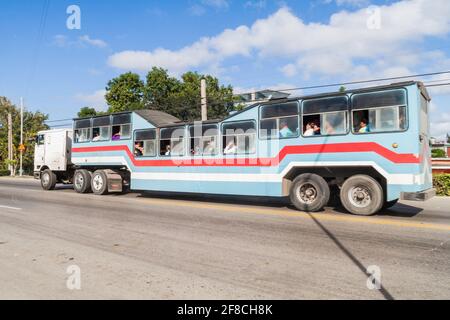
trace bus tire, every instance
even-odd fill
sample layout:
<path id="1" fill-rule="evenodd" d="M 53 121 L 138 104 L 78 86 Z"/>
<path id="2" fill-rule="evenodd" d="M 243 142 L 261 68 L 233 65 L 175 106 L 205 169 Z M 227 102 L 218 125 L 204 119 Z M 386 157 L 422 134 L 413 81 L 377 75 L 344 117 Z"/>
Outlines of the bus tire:
<path id="1" fill-rule="evenodd" d="M 74 190 L 79 193 L 87 193 L 91 192 L 91 178 L 92 174 L 90 171 L 83 169 L 78 169 L 80 170 L 76 170 L 74 174 L 73 181 Z"/>
<path id="2" fill-rule="evenodd" d="M 352 214 L 357 215 L 368 216 L 373 215 L 380 211 L 384 203 L 384 195 L 381 185 L 372 177 L 365 175 L 354 175 L 346 180 L 342 186 L 340 194 L 341 201 L 345 209 Z"/>
<path id="3" fill-rule="evenodd" d="M 328 202 L 330 197 L 330 190 L 326 181 L 321 176 L 314 174 L 306 173 L 298 176 L 293 181 L 290 191 L 290 199 L 292 204 L 299 210 L 309 212 L 316 212 L 322 210 Z"/>
<path id="4" fill-rule="evenodd" d="M 41 174 L 40 179 L 41 177 L 41 185 L 44 190 L 54 190 L 57 182 L 57 177 L 55 173 L 49 169 L 45 169 Z"/>
<path id="5" fill-rule="evenodd" d="M 91 183 L 91 187 L 94 194 L 99 195 L 104 195 L 108 193 L 108 179 L 106 174 L 104 170 L 98 170 L 93 173 Z"/>

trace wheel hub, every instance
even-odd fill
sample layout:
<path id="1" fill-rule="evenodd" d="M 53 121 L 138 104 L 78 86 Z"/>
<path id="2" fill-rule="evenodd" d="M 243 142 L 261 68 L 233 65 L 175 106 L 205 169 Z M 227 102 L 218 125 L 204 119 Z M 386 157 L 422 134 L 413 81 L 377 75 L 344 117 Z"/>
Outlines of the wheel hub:
<path id="1" fill-rule="evenodd" d="M 96 175 L 93 180 L 93 186 L 95 189 L 96 190 L 100 190 L 103 186 L 103 180 L 101 176 L 100 175 Z"/>
<path id="2" fill-rule="evenodd" d="M 361 207 L 366 207 L 370 205 L 372 201 L 372 198 L 370 190 L 365 187 L 361 186 L 356 186 L 349 190 L 349 197 L 350 201 L 354 206 Z"/>
<path id="3" fill-rule="evenodd" d="M 47 185 L 49 183 L 50 179 L 50 177 L 48 173 L 44 173 L 42 176 L 42 181 L 44 185 Z"/>
<path id="4" fill-rule="evenodd" d="M 82 175 L 81 174 L 77 174 L 76 178 L 75 179 L 75 184 L 78 189 L 81 189 L 84 183 L 84 179 Z"/>
<path id="5" fill-rule="evenodd" d="M 300 186 L 297 193 L 300 201 L 306 204 L 310 204 L 314 202 L 316 200 L 317 196 L 317 191 L 315 187 L 311 184 L 307 183 Z"/>

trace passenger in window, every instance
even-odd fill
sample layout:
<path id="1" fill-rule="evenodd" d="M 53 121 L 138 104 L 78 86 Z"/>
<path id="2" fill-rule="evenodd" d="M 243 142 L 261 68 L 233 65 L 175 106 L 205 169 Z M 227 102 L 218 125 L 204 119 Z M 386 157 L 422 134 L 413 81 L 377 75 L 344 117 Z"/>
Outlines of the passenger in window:
<path id="1" fill-rule="evenodd" d="M 112 138 L 113 141 L 116 141 L 121 139 L 121 131 L 119 127 L 119 130 L 117 132 L 113 133 Z"/>
<path id="2" fill-rule="evenodd" d="M 289 129 L 288 125 L 286 121 L 281 121 L 280 125 L 280 129 L 279 133 L 281 138 L 291 137 L 295 135 L 294 134 L 290 128 Z"/>
<path id="3" fill-rule="evenodd" d="M 237 152 L 237 148 L 234 142 L 234 140 L 231 140 L 227 145 L 224 150 L 224 154 L 233 154 Z"/>
<path id="4" fill-rule="evenodd" d="M 167 145 L 166 148 L 164 155 L 169 156 L 170 156 L 171 152 L 171 148 L 170 145 Z"/>
<path id="5" fill-rule="evenodd" d="M 208 142 L 204 150 L 203 151 L 204 154 L 215 154 L 216 152 L 216 147 L 213 141 L 208 141 Z"/>
<path id="6" fill-rule="evenodd" d="M 311 125 L 313 129 L 314 133 L 314 135 L 321 135 L 321 130 L 320 126 L 313 122 Z"/>
<path id="7" fill-rule="evenodd" d="M 94 132 L 94 136 L 92 140 L 94 142 L 99 141 L 101 137 L 100 138 L 100 133 L 98 132 Z"/>
<path id="8" fill-rule="evenodd" d="M 366 119 L 362 119 L 360 122 L 360 126 L 358 132 L 359 133 L 368 133 L 370 131 L 369 128 L 368 123 Z"/>
<path id="9" fill-rule="evenodd" d="M 304 135 L 305 136 L 313 136 L 314 134 L 314 130 L 311 123 L 307 123 L 305 128 Z"/>
<path id="10" fill-rule="evenodd" d="M 136 141 L 135 143 L 134 152 L 135 156 L 143 156 L 144 153 L 143 142 L 140 142 Z"/>
<path id="11" fill-rule="evenodd" d="M 200 155 L 200 148 L 197 144 L 191 151 L 192 154 L 195 155 Z"/>

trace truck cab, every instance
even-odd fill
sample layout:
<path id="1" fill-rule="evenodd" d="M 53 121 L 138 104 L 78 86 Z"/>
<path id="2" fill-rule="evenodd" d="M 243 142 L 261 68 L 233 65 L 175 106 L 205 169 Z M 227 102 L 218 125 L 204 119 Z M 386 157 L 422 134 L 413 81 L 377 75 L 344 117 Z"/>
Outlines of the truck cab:
<path id="1" fill-rule="evenodd" d="M 71 154 L 73 133 L 73 129 L 57 129 L 38 132 L 36 139 L 34 161 L 34 177 L 41 180 L 42 188 L 49 190 L 54 188 L 57 182 L 64 182 L 70 180 L 70 174 L 68 174 L 71 170 L 72 165 L 71 158 Z"/>

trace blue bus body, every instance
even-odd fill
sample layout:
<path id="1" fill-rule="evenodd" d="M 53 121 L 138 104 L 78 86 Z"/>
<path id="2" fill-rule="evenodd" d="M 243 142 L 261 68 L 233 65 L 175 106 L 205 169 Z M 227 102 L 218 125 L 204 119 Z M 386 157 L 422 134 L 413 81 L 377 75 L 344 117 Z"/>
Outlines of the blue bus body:
<path id="1" fill-rule="evenodd" d="M 161 128 L 136 112 L 131 113 L 131 138 L 120 140 L 73 142 L 72 155 L 72 163 L 78 168 L 126 168 L 130 173 L 130 189 L 137 190 L 233 195 L 283 197 L 288 196 L 291 180 L 300 172 L 319 172 L 331 179 L 349 174 L 370 172 L 378 177 L 384 188 L 386 202 L 398 199 L 404 195 L 415 194 L 431 189 L 432 183 L 429 143 L 428 110 L 429 97 L 421 83 L 411 82 L 350 91 L 341 94 L 336 93 L 261 103 L 247 108 L 217 123 L 218 133 L 217 142 L 218 154 L 195 156 L 190 152 L 192 140 L 190 134 L 190 124 L 175 123 L 164 126 L 168 128 L 184 126 L 184 156 L 168 156 L 158 152 L 153 156 L 136 156 L 135 151 L 135 136 L 142 130 L 155 129 L 156 134 L 155 143 L 159 151 Z M 367 93 L 388 92 L 395 90 L 404 90 L 406 100 L 406 113 L 400 125 L 401 130 L 361 133 L 355 132 L 353 101 Z M 335 96 L 348 98 L 348 108 L 345 118 L 345 131 L 339 134 L 304 136 L 305 115 L 303 114 L 305 101 L 326 99 Z M 298 103 L 298 130 L 289 137 L 281 139 L 274 137 L 268 139 L 261 136 L 262 107 L 276 103 Z M 250 121 L 254 123 L 254 142 L 247 154 L 224 154 L 225 143 L 224 126 Z M 367 110 L 375 115 L 378 111 L 374 109 Z M 297 119 L 292 115 L 291 122 Z"/>

